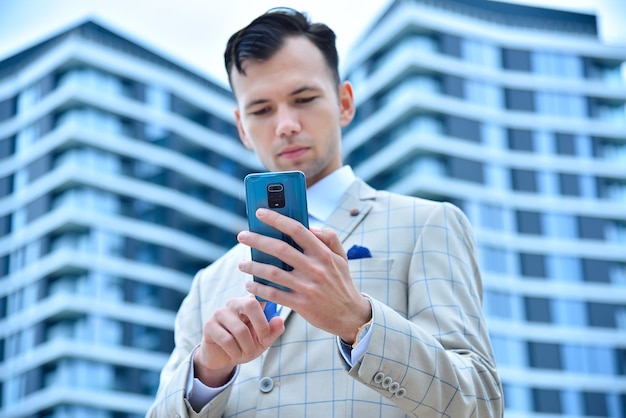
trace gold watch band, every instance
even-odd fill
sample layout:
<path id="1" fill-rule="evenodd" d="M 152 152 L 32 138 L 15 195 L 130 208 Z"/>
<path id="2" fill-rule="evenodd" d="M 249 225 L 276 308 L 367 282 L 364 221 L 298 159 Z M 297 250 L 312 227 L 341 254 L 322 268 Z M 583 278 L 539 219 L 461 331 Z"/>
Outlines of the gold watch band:
<path id="1" fill-rule="evenodd" d="M 357 345 L 359 341 L 360 337 L 360 335 L 363 329 L 371 325 L 373 320 L 373 318 L 367 322 L 359 327 L 356 332 L 353 344 L 352 345 L 353 350 Z"/>

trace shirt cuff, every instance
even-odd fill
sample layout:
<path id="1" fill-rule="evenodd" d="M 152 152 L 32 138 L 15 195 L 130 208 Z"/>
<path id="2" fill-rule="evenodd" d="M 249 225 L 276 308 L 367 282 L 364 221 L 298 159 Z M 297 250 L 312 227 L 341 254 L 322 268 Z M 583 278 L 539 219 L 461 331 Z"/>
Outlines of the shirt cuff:
<path id="1" fill-rule="evenodd" d="M 346 363 L 352 368 L 363 356 L 366 352 L 368 348 L 370 343 L 373 326 L 370 326 L 363 337 L 359 341 L 356 346 L 357 347 L 352 348 L 352 346 L 345 343 L 337 336 L 337 341 L 340 352 Z M 366 294 L 362 293 L 367 299 L 371 306 L 372 305 L 372 301 L 370 297 Z M 373 306 L 372 308 L 372 320 L 373 318 Z"/>
<path id="2" fill-rule="evenodd" d="M 210 387 L 202 383 L 199 379 L 194 377 L 194 367 L 193 360 L 196 348 L 192 353 L 186 388 L 186 398 L 189 402 L 195 412 L 198 412 L 229 386 L 234 382 L 239 372 L 239 366 L 236 366 L 235 370 L 230 380 L 222 386 L 216 388 Z"/>
<path id="3" fill-rule="evenodd" d="M 340 337 L 336 336 L 341 355 L 349 366 L 352 367 L 361 359 L 366 352 L 369 345 L 371 338 L 372 328 L 371 326 L 353 349 L 351 345 L 349 345 L 343 342 Z"/>

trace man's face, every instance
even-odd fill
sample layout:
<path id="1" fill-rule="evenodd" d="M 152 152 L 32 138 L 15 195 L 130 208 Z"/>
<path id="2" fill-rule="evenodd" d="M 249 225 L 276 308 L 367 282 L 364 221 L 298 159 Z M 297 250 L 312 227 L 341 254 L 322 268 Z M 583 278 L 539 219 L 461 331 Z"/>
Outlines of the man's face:
<path id="1" fill-rule="evenodd" d="M 351 86 L 345 82 L 338 89 L 321 53 L 309 39 L 297 36 L 288 38 L 282 48 L 267 61 L 247 60 L 242 64 L 246 75 L 239 74 L 236 69 L 232 69 L 231 80 L 237 103 L 235 114 L 241 140 L 247 148 L 254 150 L 263 164 L 271 171 L 299 170 L 305 172 L 308 187 L 342 166 L 341 149 L 341 127 L 346 126 L 354 117 L 354 105 Z"/>

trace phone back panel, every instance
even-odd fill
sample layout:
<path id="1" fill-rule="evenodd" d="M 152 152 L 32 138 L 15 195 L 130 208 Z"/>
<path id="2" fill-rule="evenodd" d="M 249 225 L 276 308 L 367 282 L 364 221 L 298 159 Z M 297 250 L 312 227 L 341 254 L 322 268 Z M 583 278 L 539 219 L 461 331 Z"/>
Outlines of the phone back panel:
<path id="1" fill-rule="evenodd" d="M 256 209 L 263 208 L 273 210 L 298 221 L 308 228 L 308 214 L 306 196 L 306 185 L 304 173 L 297 171 L 289 171 L 287 172 L 277 172 L 249 174 L 244 180 L 246 195 L 246 206 L 249 229 L 253 232 L 285 241 L 295 248 L 299 248 L 291 238 L 274 228 L 256 219 Z M 253 248 L 251 250 L 252 259 L 259 262 L 273 265 L 288 271 L 292 269 L 289 265 L 276 258 Z M 254 276 L 257 281 L 287 290 L 288 289 Z"/>

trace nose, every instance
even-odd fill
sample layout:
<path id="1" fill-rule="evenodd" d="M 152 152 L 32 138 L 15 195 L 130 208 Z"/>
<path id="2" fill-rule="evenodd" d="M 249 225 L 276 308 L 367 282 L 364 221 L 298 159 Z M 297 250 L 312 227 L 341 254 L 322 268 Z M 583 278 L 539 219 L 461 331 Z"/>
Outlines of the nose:
<path id="1" fill-rule="evenodd" d="M 300 125 L 297 114 L 296 110 L 292 109 L 287 106 L 281 106 L 276 113 L 277 117 L 276 132 L 277 137 L 283 138 L 284 137 L 290 137 L 300 131 Z"/>

